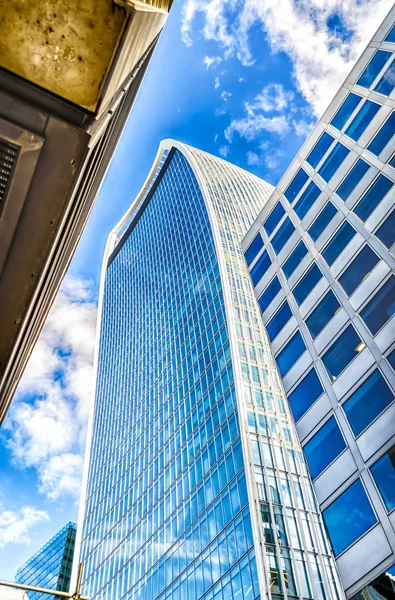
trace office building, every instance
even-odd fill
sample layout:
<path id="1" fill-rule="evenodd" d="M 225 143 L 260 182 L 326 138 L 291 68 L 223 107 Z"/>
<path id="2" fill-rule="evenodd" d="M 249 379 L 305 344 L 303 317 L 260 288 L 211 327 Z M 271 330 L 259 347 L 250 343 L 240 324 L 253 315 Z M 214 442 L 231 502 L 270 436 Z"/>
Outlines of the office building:
<path id="1" fill-rule="evenodd" d="M 274 600 L 291 597 L 337 600 L 342 597 L 326 537 L 252 287 L 240 242 L 271 194 L 272 187 L 256 177 L 220 159 L 170 139 L 162 143 L 148 179 L 130 209 L 109 237 L 104 259 L 99 309 L 96 388 L 88 436 L 89 463 L 81 506 L 81 538 L 79 557 L 84 563 L 82 592 L 95 600 L 185 600 L 251 600 L 259 598 Z"/>
<path id="2" fill-rule="evenodd" d="M 69 522 L 22 566 L 18 570 L 15 577 L 15 582 L 22 584 L 67 592 L 69 591 L 76 536 L 76 524 Z M 29 591 L 25 593 L 30 600 L 56 600 L 56 596 Z"/>
<path id="3" fill-rule="evenodd" d="M 344 588 L 348 597 L 394 598 L 395 552 L 395 316 L 395 279 L 394 274 L 395 206 L 395 9 L 392 9 L 281 180 L 242 243 L 263 319 L 293 415 Z"/>

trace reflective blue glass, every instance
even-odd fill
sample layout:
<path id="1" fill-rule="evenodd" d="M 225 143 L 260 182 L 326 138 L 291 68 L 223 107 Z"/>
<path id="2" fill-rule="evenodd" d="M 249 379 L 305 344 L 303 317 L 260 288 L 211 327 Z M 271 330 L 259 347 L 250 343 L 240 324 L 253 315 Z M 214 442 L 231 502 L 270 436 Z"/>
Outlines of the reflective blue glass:
<path id="1" fill-rule="evenodd" d="M 338 129 L 341 130 L 361 100 L 361 96 L 359 96 L 353 93 L 349 93 L 345 100 L 331 121 L 331 124 Z"/>
<path id="2" fill-rule="evenodd" d="M 294 206 L 294 210 L 298 217 L 302 220 L 309 210 L 313 205 L 317 199 L 321 192 L 320 188 L 314 183 L 316 182 L 311 182 L 303 193 L 300 198 Z"/>
<path id="3" fill-rule="evenodd" d="M 395 446 L 393 446 L 370 468 L 377 486 L 382 496 L 388 511 L 392 510 L 395 506 Z"/>
<path id="4" fill-rule="evenodd" d="M 371 166 L 362 159 L 358 159 L 356 163 L 350 171 L 339 187 L 336 191 L 337 195 L 345 202 L 348 198 L 370 167 Z"/>
<path id="5" fill-rule="evenodd" d="M 391 159 L 388 163 L 392 168 L 395 168 L 395 154 L 394 154 Z"/>
<path id="6" fill-rule="evenodd" d="M 322 361 L 332 381 L 334 381 L 358 354 L 364 347 L 358 335 L 352 326 L 350 324 L 345 330 L 326 352 L 322 357 Z"/>
<path id="7" fill-rule="evenodd" d="M 392 401 L 394 396 L 383 377 L 377 368 L 348 399 L 342 406 L 353 431 L 356 436 L 360 434 Z"/>
<path id="8" fill-rule="evenodd" d="M 373 335 L 375 335 L 381 328 L 393 315 L 395 311 L 395 276 L 391 276 L 390 278 L 380 289 L 361 312 L 361 316 L 364 321 Z"/>
<path id="9" fill-rule="evenodd" d="M 283 328 L 292 316 L 291 310 L 287 301 L 284 302 L 284 303 L 266 326 L 267 332 L 271 341 L 273 341 L 278 334 Z"/>
<path id="10" fill-rule="evenodd" d="M 293 295 L 299 307 L 320 280 L 322 278 L 322 274 L 320 270 L 315 263 L 314 263 L 302 278 L 292 291 Z"/>
<path id="11" fill-rule="evenodd" d="M 387 194 L 393 185 L 392 181 L 380 173 L 377 178 L 353 210 L 358 217 L 364 222 L 370 215 Z"/>
<path id="12" fill-rule="evenodd" d="M 347 220 L 339 229 L 324 249 L 322 253 L 323 258 L 324 258 L 330 267 L 336 259 L 345 248 L 354 236 L 356 232 Z"/>
<path id="13" fill-rule="evenodd" d="M 376 598 L 379 600 L 394 600 L 395 593 L 394 592 L 395 564 L 386 568 L 384 572 L 383 572 L 372 580 L 357 593 L 350 597 L 350 600 L 365 600 L 368 598 Z"/>
<path id="14" fill-rule="evenodd" d="M 387 218 L 375 233 L 376 236 L 389 250 L 395 242 L 395 210 Z"/>
<path id="15" fill-rule="evenodd" d="M 384 41 L 388 42 L 395 43 L 395 26 L 393 26 L 387 36 Z"/>
<path id="16" fill-rule="evenodd" d="M 329 201 L 321 212 L 312 224 L 308 230 L 308 232 L 313 241 L 316 241 L 323 232 L 333 218 L 337 212 L 337 210 L 333 204 Z"/>
<path id="17" fill-rule="evenodd" d="M 281 289 L 281 285 L 279 281 L 276 275 L 259 298 L 258 303 L 263 313 L 276 296 Z"/>
<path id="18" fill-rule="evenodd" d="M 369 124 L 380 108 L 380 105 L 367 99 L 345 132 L 349 137 L 355 141 L 357 141 Z"/>
<path id="19" fill-rule="evenodd" d="M 332 177 L 340 166 L 346 157 L 349 153 L 349 149 L 342 144 L 338 142 L 323 164 L 319 169 L 318 174 L 328 183 Z"/>
<path id="20" fill-rule="evenodd" d="M 393 370 L 395 371 L 395 348 L 386 358 Z"/>
<path id="21" fill-rule="evenodd" d="M 282 202 L 278 202 L 274 209 L 266 220 L 263 226 L 268 236 L 270 236 L 274 230 L 285 213 L 285 211 L 281 203 Z"/>
<path id="22" fill-rule="evenodd" d="M 279 369 L 281 376 L 285 377 L 285 375 L 291 368 L 305 351 L 306 347 L 300 332 L 297 332 L 286 345 L 277 356 L 276 359 Z"/>
<path id="23" fill-rule="evenodd" d="M 371 86 L 386 62 L 391 55 L 391 53 L 386 51 L 378 50 L 375 54 L 357 82 L 357 84 L 363 87 L 368 88 Z"/>
<path id="24" fill-rule="evenodd" d="M 350 296 L 370 273 L 378 262 L 379 259 L 369 246 L 365 246 L 357 255 L 341 276 L 339 282 L 347 294 Z"/>
<path id="25" fill-rule="evenodd" d="M 394 60 L 385 72 L 380 80 L 373 90 L 384 95 L 389 96 L 393 90 L 395 86 L 395 63 Z"/>
<path id="26" fill-rule="evenodd" d="M 308 179 L 307 173 L 301 168 L 300 168 L 296 175 L 287 188 L 284 193 L 284 195 L 288 200 L 291 204 L 295 198 L 302 188 Z"/>
<path id="27" fill-rule="evenodd" d="M 347 447 L 337 422 L 333 415 L 304 446 L 303 450 L 305 454 L 312 478 L 314 479 Z"/>
<path id="28" fill-rule="evenodd" d="M 361 481 L 358 479 L 339 496 L 327 509 L 323 511 L 323 516 L 332 545 L 335 556 L 337 556 L 347 548 L 376 523 L 376 518 Z"/>
<path id="29" fill-rule="evenodd" d="M 302 380 L 294 390 L 288 397 L 288 400 L 290 404 L 295 421 L 298 421 L 307 411 L 314 402 L 320 397 L 323 392 L 323 388 L 321 383 L 314 368 L 302 379 Z"/>
<path id="30" fill-rule="evenodd" d="M 395 132 L 395 112 L 392 112 L 391 115 L 383 125 L 369 145 L 367 149 L 375 155 L 379 156 L 382 151 L 387 145 L 392 138 Z"/>
<path id="31" fill-rule="evenodd" d="M 253 284 L 256 285 L 260 280 L 271 264 L 270 258 L 266 250 L 265 250 L 261 255 L 250 272 L 250 274 Z"/>
<path id="32" fill-rule="evenodd" d="M 278 254 L 284 246 L 295 230 L 294 226 L 290 219 L 289 220 L 288 216 L 277 232 L 271 240 L 272 246 L 276 254 Z"/>
<path id="33" fill-rule="evenodd" d="M 259 232 L 245 252 L 245 258 L 248 265 L 250 265 L 255 258 L 256 256 L 263 246 L 263 241 L 261 236 Z"/>
<path id="34" fill-rule="evenodd" d="M 332 136 L 325 131 L 320 138 L 306 159 L 307 162 L 314 168 L 316 168 L 318 164 L 334 140 L 333 136 Z"/>
<path id="35" fill-rule="evenodd" d="M 340 307 L 340 305 L 334 293 L 330 290 L 313 311 L 306 320 L 307 327 L 313 339 L 319 334 L 334 316 Z"/>
<path id="36" fill-rule="evenodd" d="M 307 253 L 307 248 L 302 240 L 301 240 L 291 254 L 282 267 L 284 273 L 287 278 L 289 278 L 304 257 Z"/>

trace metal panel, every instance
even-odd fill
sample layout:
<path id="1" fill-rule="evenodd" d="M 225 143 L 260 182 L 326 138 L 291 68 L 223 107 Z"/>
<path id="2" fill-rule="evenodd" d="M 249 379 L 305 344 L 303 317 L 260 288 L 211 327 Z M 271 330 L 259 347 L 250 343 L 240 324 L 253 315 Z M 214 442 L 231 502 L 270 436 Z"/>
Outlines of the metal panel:
<path id="1" fill-rule="evenodd" d="M 314 487 L 319 503 L 321 504 L 353 474 L 357 471 L 357 467 L 350 450 L 346 449 L 314 482 Z"/>

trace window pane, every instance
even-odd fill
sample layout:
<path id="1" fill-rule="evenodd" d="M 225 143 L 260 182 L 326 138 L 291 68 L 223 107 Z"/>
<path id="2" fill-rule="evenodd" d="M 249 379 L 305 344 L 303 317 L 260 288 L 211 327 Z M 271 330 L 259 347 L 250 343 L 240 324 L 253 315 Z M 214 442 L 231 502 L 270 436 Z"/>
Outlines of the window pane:
<path id="1" fill-rule="evenodd" d="M 393 112 L 373 139 L 367 149 L 378 157 L 379 155 L 391 139 L 395 132 L 395 112 Z"/>
<path id="2" fill-rule="evenodd" d="M 360 284 L 370 273 L 378 262 L 379 259 L 369 246 L 365 246 L 354 259 L 339 279 L 339 282 L 345 291 L 350 296 Z"/>
<path id="3" fill-rule="evenodd" d="M 251 278 L 255 286 L 259 282 L 261 278 L 270 266 L 271 262 L 270 258 L 266 250 L 261 254 L 261 255 L 252 269 L 250 273 Z"/>
<path id="4" fill-rule="evenodd" d="M 296 362 L 306 349 L 302 336 L 298 331 L 278 355 L 276 358 L 280 373 L 283 377 L 287 373 Z"/>
<path id="5" fill-rule="evenodd" d="M 370 87 L 387 61 L 391 54 L 390 52 L 380 50 L 376 52 L 376 53 L 357 82 L 357 84 L 363 87 L 368 88 Z"/>
<path id="6" fill-rule="evenodd" d="M 356 187 L 363 177 L 368 169 L 369 169 L 370 165 L 361 158 L 359 158 L 341 185 L 337 188 L 336 193 L 341 199 L 345 202 L 351 193 Z"/>
<path id="7" fill-rule="evenodd" d="M 336 114 L 332 119 L 331 124 L 338 129 L 341 130 L 361 100 L 362 98 L 354 93 L 350 93 L 345 100 Z"/>
<path id="8" fill-rule="evenodd" d="M 250 245 L 247 249 L 245 253 L 245 259 L 248 265 L 249 266 L 255 258 L 256 256 L 263 246 L 263 241 L 261 235 L 260 236 L 259 232 Z"/>
<path id="9" fill-rule="evenodd" d="M 316 167 L 330 146 L 334 140 L 333 136 L 332 136 L 325 131 L 320 138 L 317 143 L 308 156 L 306 160 L 313 168 L 317 168 Z"/>
<path id="10" fill-rule="evenodd" d="M 315 263 L 314 263 L 310 269 L 306 273 L 300 281 L 293 290 L 292 292 L 297 303 L 299 307 L 305 299 L 310 293 L 320 280 L 322 276 L 321 272 Z"/>
<path id="11" fill-rule="evenodd" d="M 342 144 L 338 142 L 335 147 L 325 161 L 318 172 L 321 177 L 328 183 L 332 177 L 344 160 L 349 153 L 349 149 Z"/>
<path id="12" fill-rule="evenodd" d="M 394 154 L 391 159 L 388 163 L 392 168 L 395 168 L 395 154 Z"/>
<path id="13" fill-rule="evenodd" d="M 391 318 L 395 311 L 395 277 L 393 275 L 381 288 L 364 309 L 359 313 L 373 335 L 375 335 L 387 321 Z"/>
<path id="14" fill-rule="evenodd" d="M 361 108 L 347 129 L 345 133 L 351 138 L 355 141 L 357 141 L 369 124 L 380 108 L 380 105 L 369 100 L 366 101 Z"/>
<path id="15" fill-rule="evenodd" d="M 307 443 L 303 448 L 312 477 L 314 479 L 347 447 L 341 433 L 335 417 L 332 416 Z"/>
<path id="16" fill-rule="evenodd" d="M 395 446 L 391 446 L 393 447 L 387 452 L 371 467 L 371 471 L 381 494 L 388 510 L 395 508 Z"/>
<path id="17" fill-rule="evenodd" d="M 389 96 L 393 90 L 395 86 L 395 65 L 394 60 L 384 74 L 374 89 L 377 92 Z"/>
<path id="18" fill-rule="evenodd" d="M 395 348 L 386 358 L 393 370 L 395 371 Z"/>
<path id="19" fill-rule="evenodd" d="M 274 250 L 276 254 L 280 254 L 279 253 L 290 237 L 295 230 L 295 228 L 293 224 L 288 217 L 281 226 L 280 228 L 274 236 L 271 242 Z"/>
<path id="20" fill-rule="evenodd" d="M 323 388 L 315 370 L 313 368 L 298 385 L 295 389 L 288 397 L 289 404 L 290 404 L 295 421 L 298 421 L 323 392 Z"/>
<path id="21" fill-rule="evenodd" d="M 308 230 L 308 232 L 313 241 L 316 241 L 328 225 L 335 215 L 337 211 L 334 205 L 329 201 L 316 219 L 313 223 Z"/>
<path id="22" fill-rule="evenodd" d="M 319 334 L 334 316 L 337 311 L 340 307 L 340 305 L 336 297 L 330 290 L 306 320 L 306 324 L 313 339 Z"/>
<path id="23" fill-rule="evenodd" d="M 281 285 L 276 275 L 269 285 L 260 297 L 259 296 L 258 302 L 260 306 L 262 312 L 264 312 L 281 289 Z"/>
<path id="24" fill-rule="evenodd" d="M 300 168 L 296 175 L 284 193 L 284 195 L 288 200 L 291 204 L 301 189 L 308 179 L 307 173 L 301 168 Z"/>
<path id="25" fill-rule="evenodd" d="M 312 181 L 303 193 L 298 201 L 294 206 L 294 210 L 301 221 L 305 216 L 320 194 L 321 192 L 320 188 Z"/>
<path id="26" fill-rule="evenodd" d="M 350 324 L 346 329 L 323 356 L 322 361 L 333 382 L 358 354 L 365 346 L 360 339 L 353 327 Z"/>
<path id="27" fill-rule="evenodd" d="M 270 340 L 273 341 L 274 339 L 293 315 L 287 301 L 286 301 L 280 308 L 275 315 L 271 320 L 266 326 L 266 327 Z"/>
<path id="28" fill-rule="evenodd" d="M 347 400 L 342 406 L 353 431 L 356 436 L 360 434 L 386 407 L 393 399 L 393 395 L 391 391 L 379 370 L 375 370 L 364 382 Z"/>
<path id="29" fill-rule="evenodd" d="M 324 520 L 329 534 L 335 556 L 339 555 L 342 552 L 376 523 L 376 518 L 365 491 L 359 478 L 329 506 L 323 513 Z"/>
<path id="30" fill-rule="evenodd" d="M 279 201 L 267 219 L 264 224 L 264 228 L 268 236 L 270 236 L 285 213 L 285 211 L 281 203 Z"/>
<path id="31" fill-rule="evenodd" d="M 364 587 L 358 592 L 352 596 L 349 600 L 367 600 L 367 598 L 376 598 L 379 600 L 394 600 L 395 593 L 394 590 L 395 565 L 391 566 L 385 570 L 386 571 L 377 577 L 366 586 Z"/>
<path id="32" fill-rule="evenodd" d="M 395 43 L 395 27 L 394 25 L 388 34 L 384 41 L 389 42 Z"/>
<path id="33" fill-rule="evenodd" d="M 336 259 L 345 248 L 354 236 L 356 232 L 355 231 L 348 221 L 346 221 L 332 238 L 323 251 L 322 255 L 330 267 Z"/>
<path id="34" fill-rule="evenodd" d="M 395 242 L 395 210 L 391 214 L 378 229 L 375 234 L 382 243 L 389 249 Z"/>
<path id="35" fill-rule="evenodd" d="M 393 185 L 392 181 L 383 175 L 381 173 L 368 190 L 354 209 L 355 214 L 364 222 L 370 215 L 386 195 Z"/>
<path id="36" fill-rule="evenodd" d="M 301 240 L 296 247 L 282 267 L 284 273 L 287 278 L 289 278 L 304 257 L 307 253 L 307 248 L 302 240 Z"/>

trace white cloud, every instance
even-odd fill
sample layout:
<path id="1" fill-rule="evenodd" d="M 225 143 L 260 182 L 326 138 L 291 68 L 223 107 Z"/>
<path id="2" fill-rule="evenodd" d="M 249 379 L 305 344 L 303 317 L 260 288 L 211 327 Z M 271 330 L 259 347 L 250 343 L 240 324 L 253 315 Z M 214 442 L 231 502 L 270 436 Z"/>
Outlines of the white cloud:
<path id="1" fill-rule="evenodd" d="M 230 98 L 232 95 L 232 93 L 224 90 L 221 94 L 221 97 L 226 103 L 229 97 Z"/>
<path id="2" fill-rule="evenodd" d="M 227 113 L 226 112 L 223 108 L 217 108 L 215 111 L 215 117 L 221 116 Z"/>
<path id="3" fill-rule="evenodd" d="M 215 80 L 214 84 L 214 88 L 217 89 L 220 87 L 220 81 L 218 77 L 216 77 Z"/>
<path id="4" fill-rule="evenodd" d="M 21 468 L 28 467 L 37 469 L 40 491 L 52 500 L 65 495 L 78 496 L 83 461 L 82 457 L 90 391 L 96 320 L 96 306 L 91 300 L 92 293 L 89 283 L 81 279 L 68 276 L 62 285 L 18 387 L 17 393 L 4 425 L 10 434 L 7 443 L 16 464 Z"/>
<path id="5" fill-rule="evenodd" d="M 231 143 L 235 132 L 248 141 L 251 141 L 255 139 L 260 135 L 262 131 L 265 131 L 282 135 L 288 128 L 288 122 L 284 115 L 279 116 L 267 117 L 260 114 L 252 114 L 244 118 L 232 120 L 230 124 L 226 129 L 224 133 L 225 137 L 229 143 Z"/>
<path id="6" fill-rule="evenodd" d="M 260 163 L 260 159 L 257 153 L 250 151 L 248 152 L 247 153 L 247 164 L 251 166 L 257 165 Z"/>
<path id="7" fill-rule="evenodd" d="M 244 103 L 248 113 L 253 113 L 257 111 L 270 112 L 274 111 L 281 112 L 288 108 L 290 102 L 293 100 L 294 96 L 293 92 L 286 91 L 281 84 L 275 84 L 271 83 L 263 88 L 261 93 L 257 95 L 252 103 Z"/>
<path id="8" fill-rule="evenodd" d="M 215 134 L 214 139 L 214 143 L 217 143 L 218 139 L 218 134 Z"/>
<path id="9" fill-rule="evenodd" d="M 243 77 L 239 77 L 238 81 L 241 82 L 245 81 L 244 80 L 244 78 Z"/>
<path id="10" fill-rule="evenodd" d="M 227 145 L 220 147 L 219 150 L 220 155 L 225 158 L 227 157 L 230 149 L 228 145 Z"/>
<path id="11" fill-rule="evenodd" d="M 302 119 L 298 121 L 293 120 L 292 123 L 293 126 L 297 135 L 301 136 L 306 138 L 308 136 L 314 125 L 314 123 L 312 122 L 308 122 L 303 119 Z"/>
<path id="12" fill-rule="evenodd" d="M 222 58 L 219 56 L 212 56 L 214 57 L 205 56 L 204 61 L 205 66 L 206 64 L 206 69 L 209 70 L 212 65 L 214 69 L 218 64 L 219 64 L 222 62 Z"/>
<path id="13" fill-rule="evenodd" d="M 0 549 L 10 543 L 19 543 L 30 544 L 31 540 L 30 536 L 31 530 L 35 525 L 50 520 L 46 511 L 39 510 L 34 507 L 26 505 L 17 511 L 5 510 L 0 504 Z"/>

